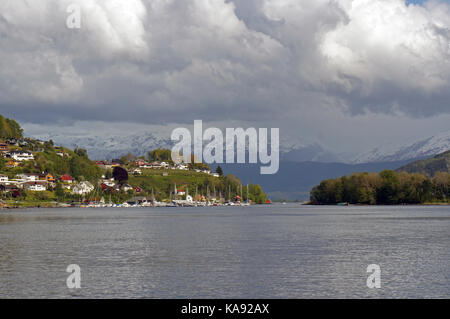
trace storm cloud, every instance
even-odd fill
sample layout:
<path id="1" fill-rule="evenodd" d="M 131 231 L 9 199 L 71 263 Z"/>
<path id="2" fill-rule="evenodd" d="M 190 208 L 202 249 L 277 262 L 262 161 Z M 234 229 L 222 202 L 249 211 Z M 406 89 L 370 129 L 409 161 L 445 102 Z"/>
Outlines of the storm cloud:
<path id="1" fill-rule="evenodd" d="M 247 0 L 243 1 L 205 0 L 180 1 L 170 0 L 15 0 L 0 2 L 0 111 L 25 122 L 40 123 L 87 121 L 109 121 L 147 124 L 190 123 L 195 119 L 213 122 L 237 120 L 257 125 L 286 123 L 287 128 L 294 133 L 297 127 L 294 120 L 300 117 L 331 122 L 335 119 L 383 115 L 416 118 L 430 118 L 450 113 L 450 5 L 440 1 L 429 1 L 421 5 L 408 4 L 400 0 Z M 66 28 L 68 4 L 79 4 L 81 8 L 81 29 Z"/>

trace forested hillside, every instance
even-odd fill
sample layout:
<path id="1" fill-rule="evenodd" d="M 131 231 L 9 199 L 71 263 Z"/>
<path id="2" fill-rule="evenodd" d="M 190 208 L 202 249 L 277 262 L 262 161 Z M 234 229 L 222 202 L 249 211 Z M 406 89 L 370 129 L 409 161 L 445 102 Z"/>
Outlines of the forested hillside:
<path id="1" fill-rule="evenodd" d="M 450 173 L 450 150 L 443 153 L 437 155 L 429 159 L 416 161 L 401 167 L 396 171 L 403 171 L 411 173 L 420 173 L 432 177 L 438 172 L 445 172 Z"/>

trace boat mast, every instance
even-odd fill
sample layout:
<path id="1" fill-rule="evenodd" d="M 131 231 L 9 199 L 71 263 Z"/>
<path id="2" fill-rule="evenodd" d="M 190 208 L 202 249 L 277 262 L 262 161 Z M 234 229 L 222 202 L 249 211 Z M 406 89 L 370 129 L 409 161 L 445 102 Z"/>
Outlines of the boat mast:
<path id="1" fill-rule="evenodd" d="M 246 203 L 249 203 L 249 190 L 248 183 L 246 186 L 247 190 L 247 194 Z"/>
<path id="2" fill-rule="evenodd" d="M 176 201 L 177 197 L 177 187 L 175 182 L 174 187 L 174 198 Z"/>

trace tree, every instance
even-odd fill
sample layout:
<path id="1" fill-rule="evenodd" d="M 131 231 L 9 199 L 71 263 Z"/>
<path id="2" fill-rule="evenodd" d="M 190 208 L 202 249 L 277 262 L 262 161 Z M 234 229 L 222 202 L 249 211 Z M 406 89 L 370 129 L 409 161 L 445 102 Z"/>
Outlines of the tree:
<path id="1" fill-rule="evenodd" d="M 384 170 L 380 174 L 374 173 L 356 173 L 349 176 L 344 176 L 340 178 L 325 180 L 311 190 L 310 198 L 313 203 L 320 204 L 335 204 L 342 201 L 351 203 L 372 204 L 417 204 L 432 201 L 441 201 L 448 202 L 450 195 L 450 174 L 446 172 L 440 172 L 432 179 L 424 175 L 416 173 L 409 173 L 402 171 L 398 173 L 390 170 Z"/>
<path id="2" fill-rule="evenodd" d="M 377 192 L 377 204 L 397 204 L 399 201 L 399 183 L 398 178 L 395 172 L 391 170 L 385 170 L 380 173 L 380 175 L 383 181 L 381 186 Z"/>
<path id="3" fill-rule="evenodd" d="M 123 156 L 119 159 L 120 164 L 124 165 L 128 165 L 131 162 L 136 160 L 136 156 L 130 153 L 127 154 Z"/>
<path id="4" fill-rule="evenodd" d="M 76 147 L 74 151 L 75 154 L 81 157 L 88 158 L 88 154 L 86 149 Z"/>
<path id="5" fill-rule="evenodd" d="M 217 166 L 216 171 L 217 174 L 219 174 L 219 176 L 223 176 L 223 171 L 221 167 L 222 166 Z"/>
<path id="6" fill-rule="evenodd" d="M 128 174 L 126 170 L 124 168 L 120 167 L 114 167 L 113 171 L 113 175 L 115 182 L 116 180 L 119 184 L 123 184 L 127 182 L 128 180 Z"/>
<path id="7" fill-rule="evenodd" d="M 148 160 L 151 161 L 171 161 L 171 150 L 158 148 L 159 149 L 153 150 L 148 152 Z"/>
<path id="8" fill-rule="evenodd" d="M 263 191 L 260 185 L 256 184 L 250 184 L 249 187 L 249 197 L 253 202 L 258 204 L 262 204 L 266 202 L 266 195 Z"/>
<path id="9" fill-rule="evenodd" d="M 111 170 L 109 169 L 107 170 L 106 170 L 105 174 L 105 178 L 108 179 L 114 178 L 113 177 L 113 175 Z"/>
<path id="10" fill-rule="evenodd" d="M 60 200 L 63 199 L 65 194 L 64 190 L 61 184 L 62 183 L 57 183 L 57 184 L 55 188 L 55 195 L 59 201 Z"/>

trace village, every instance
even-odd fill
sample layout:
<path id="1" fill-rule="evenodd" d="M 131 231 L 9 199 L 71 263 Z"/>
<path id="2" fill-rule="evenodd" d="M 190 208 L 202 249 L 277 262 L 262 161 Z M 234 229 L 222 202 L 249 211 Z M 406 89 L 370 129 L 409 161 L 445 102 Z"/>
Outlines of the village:
<path id="1" fill-rule="evenodd" d="M 124 207 L 157 206 L 161 207 L 184 206 L 207 206 L 238 205 L 247 206 L 252 202 L 249 198 L 247 184 L 247 195 L 243 196 L 244 191 L 241 184 L 223 186 L 219 186 L 215 179 L 222 181 L 221 170 L 213 172 L 207 165 L 194 165 L 183 163 L 176 164 L 170 160 L 147 160 L 143 157 L 125 162 L 121 160 L 88 161 L 91 166 L 97 168 L 100 173 L 97 178 L 86 179 L 82 176 L 78 178 L 71 175 L 69 170 L 62 174 L 57 174 L 44 170 L 39 173 L 35 172 L 28 172 L 32 167 L 34 171 L 43 157 L 39 154 L 45 153 L 47 157 L 56 154 L 55 162 L 67 162 L 78 155 L 63 147 L 54 146 L 53 142 L 27 139 L 18 139 L 13 138 L 0 141 L 0 153 L 4 168 L 0 173 L 0 193 L 2 197 L 0 207 L 10 207 L 5 200 L 14 200 L 16 204 L 21 204 L 25 197 L 34 199 L 40 207 L 40 201 L 52 198 L 57 206 L 101 207 Z M 203 176 L 214 179 L 205 186 L 193 186 L 189 194 L 189 184 L 181 181 L 178 189 L 176 183 L 166 186 L 165 193 L 158 190 L 157 186 L 144 188 L 138 185 L 129 183 L 128 177 L 138 179 L 144 183 L 156 178 L 164 178 L 177 177 L 177 180 L 186 174 L 191 178 L 199 178 Z M 112 173 L 119 169 L 126 171 L 127 177 L 123 180 L 119 180 Z"/>

